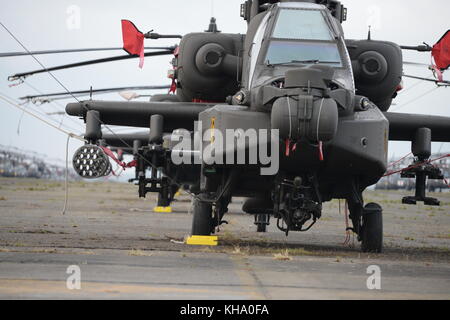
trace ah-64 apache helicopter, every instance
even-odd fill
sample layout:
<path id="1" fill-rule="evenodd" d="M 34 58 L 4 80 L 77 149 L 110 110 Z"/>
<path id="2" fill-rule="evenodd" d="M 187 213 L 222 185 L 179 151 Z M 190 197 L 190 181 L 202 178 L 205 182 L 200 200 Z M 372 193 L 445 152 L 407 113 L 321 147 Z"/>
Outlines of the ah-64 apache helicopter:
<path id="1" fill-rule="evenodd" d="M 402 50 L 432 51 L 436 66 L 434 70 L 439 76 L 434 82 L 439 85 L 449 85 L 440 74 L 450 66 L 449 46 L 450 32 L 434 46 L 403 47 L 387 41 L 345 40 L 341 23 L 346 20 L 347 10 L 338 0 L 299 1 L 247 0 L 241 7 L 241 15 L 248 23 L 247 34 L 228 34 L 219 31 L 213 19 L 207 32 L 165 36 L 150 32 L 143 35 L 130 21 L 123 21 L 124 47 L 132 57 L 144 56 L 144 39 L 181 38 L 180 45 L 161 54 L 174 54 L 171 94 L 154 96 L 149 102 L 126 102 L 87 100 L 68 104 L 65 111 L 70 115 L 84 118 L 86 125 L 85 139 L 89 141 L 74 154 L 73 163 L 75 169 L 83 178 L 97 178 L 108 174 L 111 169 L 105 146 L 122 149 L 133 155 L 140 198 L 153 191 L 159 194 L 158 206 L 169 206 L 179 185 L 188 186 L 194 197 L 192 235 L 210 235 L 220 225 L 232 197 L 247 197 L 242 211 L 255 216 L 259 231 L 264 230 L 271 216 L 277 219 L 277 227 L 284 232 L 309 230 L 321 216 L 323 203 L 335 199 L 346 199 L 354 231 L 362 243 L 362 251 L 381 252 L 383 243 L 382 208 L 376 203 L 365 204 L 362 193 L 366 188 L 376 183 L 387 172 L 388 140 L 411 141 L 415 163 L 401 173 L 406 177 L 416 177 L 416 195 L 402 199 L 404 203 L 413 204 L 421 200 L 428 205 L 440 205 L 438 200 L 425 196 L 425 179 L 444 179 L 440 170 L 429 163 L 432 141 L 450 142 L 450 118 L 388 112 L 393 100 L 402 88 L 403 65 Z M 103 134 L 101 128 L 106 125 L 114 125 L 150 128 L 149 133 L 131 134 Z M 277 170 L 273 170 L 274 163 L 260 159 L 264 150 L 271 150 L 270 157 L 279 161 Z M 255 161 L 251 154 L 259 150 Z"/>

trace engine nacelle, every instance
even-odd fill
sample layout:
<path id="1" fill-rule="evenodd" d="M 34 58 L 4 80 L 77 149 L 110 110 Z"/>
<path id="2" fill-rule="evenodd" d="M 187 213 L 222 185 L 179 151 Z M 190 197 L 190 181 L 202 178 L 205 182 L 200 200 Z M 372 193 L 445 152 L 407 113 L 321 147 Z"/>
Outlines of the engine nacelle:
<path id="1" fill-rule="evenodd" d="M 176 62 L 177 73 L 176 77 L 178 82 L 177 94 L 182 101 L 190 101 L 197 100 L 223 102 L 227 97 L 236 93 L 240 87 L 238 83 L 241 73 L 241 68 L 242 62 L 239 56 L 242 55 L 244 35 L 235 34 L 228 34 L 207 32 L 205 33 L 193 33 L 185 35 L 180 44 L 178 58 Z"/>
<path id="2" fill-rule="evenodd" d="M 368 98 L 378 106 L 383 111 L 387 111 L 392 103 L 392 99 L 396 96 L 396 92 L 401 81 L 403 69 L 402 67 L 403 61 L 401 49 L 397 44 L 383 41 L 363 40 L 358 41 L 354 40 L 347 40 L 346 43 L 352 62 L 353 69 L 357 94 Z"/>

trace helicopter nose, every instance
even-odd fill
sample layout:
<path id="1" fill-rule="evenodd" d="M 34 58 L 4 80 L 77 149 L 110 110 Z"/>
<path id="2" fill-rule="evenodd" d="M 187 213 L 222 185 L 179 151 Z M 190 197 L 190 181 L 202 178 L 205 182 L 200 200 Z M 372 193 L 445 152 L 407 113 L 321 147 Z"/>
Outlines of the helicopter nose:
<path id="1" fill-rule="evenodd" d="M 296 69 L 286 72 L 285 82 L 286 92 L 289 94 L 274 101 L 271 113 L 271 123 L 272 129 L 278 129 L 281 139 L 288 139 L 293 142 L 305 139 L 312 143 L 327 142 L 333 139 L 337 133 L 338 121 L 338 106 L 335 100 L 329 97 L 326 97 L 325 92 L 333 76 L 334 72 L 330 67 L 320 67 Z M 297 88 L 301 90 L 291 90 Z"/>
<path id="2" fill-rule="evenodd" d="M 337 133 L 338 121 L 338 111 L 337 104 L 332 98 L 318 98 L 307 95 L 299 95 L 279 98 L 275 101 L 272 108 L 271 119 L 271 123 L 272 129 L 278 129 L 281 139 L 288 139 L 295 142 L 305 139 L 312 143 L 327 142 L 333 139 Z"/>

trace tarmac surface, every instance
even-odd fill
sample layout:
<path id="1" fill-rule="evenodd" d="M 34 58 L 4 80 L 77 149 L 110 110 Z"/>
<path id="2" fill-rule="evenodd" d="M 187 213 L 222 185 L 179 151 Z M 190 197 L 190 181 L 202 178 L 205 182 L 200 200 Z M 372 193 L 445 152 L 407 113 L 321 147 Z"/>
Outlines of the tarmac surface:
<path id="1" fill-rule="evenodd" d="M 365 195 L 366 202 L 376 202 L 383 206 L 385 247 L 383 254 L 360 254 L 359 243 L 352 237 L 349 244 L 344 245 L 345 233 L 344 203 L 336 200 L 325 205 L 322 219 L 307 233 L 290 233 L 289 238 L 276 229 L 276 221 L 272 220 L 267 233 L 257 234 L 252 217 L 241 213 L 242 199 L 234 199 L 229 212 L 225 217 L 229 224 L 222 226 L 219 234 L 219 247 L 188 246 L 182 242 L 191 230 L 191 203 L 188 195 L 182 194 L 173 205 L 173 213 L 153 213 L 155 198 L 138 199 L 136 186 L 109 182 L 75 182 L 70 184 L 68 211 L 61 216 L 64 199 L 63 183 L 38 180 L 0 178 L 0 299 L 204 299 L 225 300 L 258 299 L 450 299 L 450 193 L 433 194 L 444 202 L 441 207 L 410 206 L 402 205 L 400 199 L 406 193 L 394 191 L 368 191 Z M 81 288 L 70 290 L 71 266 L 80 269 Z M 380 283 L 373 279 L 373 270 L 380 271 Z M 380 284 L 380 289 L 371 289 L 373 284 Z"/>

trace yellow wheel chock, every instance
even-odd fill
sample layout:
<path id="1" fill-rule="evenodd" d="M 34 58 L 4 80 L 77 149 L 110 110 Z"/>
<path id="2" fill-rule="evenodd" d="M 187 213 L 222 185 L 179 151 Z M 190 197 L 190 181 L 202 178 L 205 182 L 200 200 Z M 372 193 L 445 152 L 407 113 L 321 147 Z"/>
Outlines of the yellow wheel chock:
<path id="1" fill-rule="evenodd" d="M 190 245 L 194 245 L 213 246 L 217 246 L 218 244 L 218 236 L 198 236 L 194 235 L 187 238 L 186 243 L 186 244 Z"/>
<path id="2" fill-rule="evenodd" d="M 172 213 L 172 207 L 168 206 L 169 207 L 164 207 L 158 206 L 153 209 L 153 211 L 156 213 Z"/>

